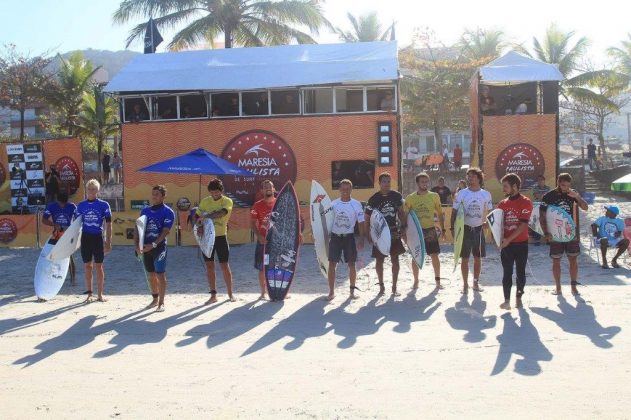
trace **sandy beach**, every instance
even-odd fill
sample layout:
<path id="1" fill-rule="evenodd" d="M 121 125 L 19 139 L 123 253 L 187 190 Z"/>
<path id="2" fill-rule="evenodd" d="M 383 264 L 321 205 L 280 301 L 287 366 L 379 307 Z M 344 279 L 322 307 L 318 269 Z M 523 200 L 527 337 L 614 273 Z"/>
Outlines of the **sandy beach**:
<path id="1" fill-rule="evenodd" d="M 78 270 L 79 286 L 65 285 L 57 299 L 37 304 L 33 295 L 32 276 L 39 249 L 0 249 L 0 405 L 3 418 L 193 418 L 366 418 L 475 417 L 498 418 L 629 418 L 631 392 L 627 385 L 631 372 L 631 279 L 628 258 L 621 269 L 603 270 L 597 265 L 595 251 L 589 254 L 588 222 L 603 213 L 601 200 L 582 215 L 583 249 L 579 262 L 580 297 L 570 295 L 566 261 L 563 265 L 564 297 L 550 295 L 553 284 L 547 246 L 530 247 L 527 287 L 523 310 L 501 311 L 501 267 L 498 251 L 489 247 L 489 256 L 483 261 L 482 293 L 460 294 L 460 270 L 453 274 L 452 247 L 443 246 L 441 258 L 444 289 L 435 291 L 430 263 L 421 271 L 421 288 L 411 292 L 412 279 L 409 255 L 404 256 L 399 283 L 400 297 L 378 296 L 373 260 L 363 251 L 358 281 L 360 299 L 349 301 L 346 270 L 339 270 L 337 296 L 331 303 L 324 300 L 327 284 L 317 268 L 313 246 L 303 245 L 291 298 L 282 303 L 256 301 L 258 289 L 256 272 L 252 267 L 253 245 L 235 246 L 230 250 L 237 302 L 227 302 L 223 282 L 219 276 L 219 304 L 202 306 L 208 296 L 204 270 L 196 248 L 170 248 L 166 312 L 156 313 L 143 309 L 150 299 L 141 267 L 129 247 L 116 247 L 106 260 L 106 303 L 83 304 L 83 270 Z M 623 214 L 631 214 L 631 203 L 618 203 Z M 386 274 L 387 289 L 392 279 Z"/>

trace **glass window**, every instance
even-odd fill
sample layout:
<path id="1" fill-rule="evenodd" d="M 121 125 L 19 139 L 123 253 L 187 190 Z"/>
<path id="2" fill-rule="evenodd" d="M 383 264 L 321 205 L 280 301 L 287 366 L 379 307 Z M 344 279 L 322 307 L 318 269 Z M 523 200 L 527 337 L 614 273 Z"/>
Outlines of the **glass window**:
<path id="1" fill-rule="evenodd" d="M 329 113 L 333 113 L 333 89 L 327 88 L 320 89 L 309 89 L 303 90 L 304 104 L 304 110 L 305 114 Z"/>
<path id="2" fill-rule="evenodd" d="M 426 152 L 434 152 L 436 151 L 435 138 L 434 136 L 425 136 Z"/>
<path id="3" fill-rule="evenodd" d="M 137 122 L 142 121 L 149 120 L 149 113 L 147 107 L 143 98 L 124 98 L 125 118 L 125 122 Z"/>
<path id="4" fill-rule="evenodd" d="M 269 115 L 268 102 L 268 91 L 259 91 L 257 92 L 242 92 L 242 115 Z"/>
<path id="5" fill-rule="evenodd" d="M 164 97 L 154 97 L 152 101 L 153 113 L 153 119 L 160 120 L 177 119 L 177 98 L 174 96 L 166 96 Z"/>
<path id="6" fill-rule="evenodd" d="M 462 145 L 464 153 L 465 152 L 470 152 L 471 140 L 471 136 L 469 135 L 464 135 L 463 138 L 463 145 Z"/>
<path id="7" fill-rule="evenodd" d="M 272 91 L 271 94 L 272 114 L 296 114 L 300 113 L 299 104 L 299 90 L 284 90 L 282 91 Z"/>
<path id="8" fill-rule="evenodd" d="M 339 188 L 339 184 L 342 179 L 349 179 L 352 181 L 354 188 L 374 188 L 375 160 L 350 160 L 348 161 L 332 161 L 332 188 L 337 189 Z"/>
<path id="9" fill-rule="evenodd" d="M 391 111 L 396 110 L 396 105 L 394 93 L 394 88 L 389 87 L 387 88 L 367 88 L 367 111 Z"/>
<path id="10" fill-rule="evenodd" d="M 180 96 L 180 118 L 184 119 L 193 118 L 202 118 L 207 116 L 207 111 L 206 100 L 205 96 L 200 94 L 201 95 L 190 95 Z"/>
<path id="11" fill-rule="evenodd" d="M 238 93 L 220 93 L 211 95 L 212 113 L 212 117 L 233 116 L 239 116 L 239 97 Z"/>
<path id="12" fill-rule="evenodd" d="M 346 112 L 363 112 L 363 89 L 337 88 L 335 89 L 336 99 L 336 111 L 341 113 Z"/>

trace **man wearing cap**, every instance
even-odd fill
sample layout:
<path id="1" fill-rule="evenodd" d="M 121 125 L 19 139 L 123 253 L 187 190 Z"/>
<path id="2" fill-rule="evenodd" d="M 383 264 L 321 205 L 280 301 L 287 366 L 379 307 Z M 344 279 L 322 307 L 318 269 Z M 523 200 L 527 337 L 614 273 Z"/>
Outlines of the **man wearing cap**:
<path id="1" fill-rule="evenodd" d="M 612 268 L 620 268 L 616 260 L 629 248 L 629 240 L 621 237 L 624 230 L 624 223 L 621 219 L 617 218 L 620 212 L 618 206 L 605 206 L 605 215 L 600 217 L 591 225 L 593 236 L 599 239 L 602 255 L 603 262 L 602 269 L 610 269 L 606 259 L 607 249 L 609 246 L 618 248 L 616 254 L 611 261 Z"/>

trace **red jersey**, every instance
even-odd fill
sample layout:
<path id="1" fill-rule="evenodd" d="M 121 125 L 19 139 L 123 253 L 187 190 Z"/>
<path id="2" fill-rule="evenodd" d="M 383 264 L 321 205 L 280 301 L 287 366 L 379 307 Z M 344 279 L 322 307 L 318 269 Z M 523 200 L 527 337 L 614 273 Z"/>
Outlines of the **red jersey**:
<path id="1" fill-rule="evenodd" d="M 499 203 L 497 207 L 503 210 L 504 214 L 504 238 L 507 238 L 513 234 L 517 230 L 521 223 L 528 223 L 533 209 L 533 206 L 531 200 L 523 195 L 519 194 L 514 197 L 508 197 L 501 201 Z M 510 243 L 527 242 L 529 238 L 528 233 L 528 229 L 525 229 Z"/>
<path id="2" fill-rule="evenodd" d="M 269 202 L 264 199 L 255 202 L 250 211 L 251 219 L 256 220 L 256 224 L 258 233 L 264 237 L 266 236 L 269 223 L 270 216 L 274 206 L 276 200 L 275 198 Z"/>
<path id="3" fill-rule="evenodd" d="M 454 152 L 454 160 L 457 161 L 462 161 L 463 153 L 463 152 L 462 148 L 455 148 L 453 154 Z"/>

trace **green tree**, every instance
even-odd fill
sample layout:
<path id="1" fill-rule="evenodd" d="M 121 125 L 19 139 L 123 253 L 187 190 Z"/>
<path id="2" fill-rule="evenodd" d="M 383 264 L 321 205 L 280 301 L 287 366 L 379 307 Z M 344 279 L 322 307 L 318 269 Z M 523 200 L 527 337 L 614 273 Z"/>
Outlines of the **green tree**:
<path id="1" fill-rule="evenodd" d="M 630 77 L 631 77 L 631 33 L 629 33 L 626 40 L 621 40 L 621 47 L 612 47 L 607 50 L 608 53 L 615 61 L 617 71 Z"/>
<path id="2" fill-rule="evenodd" d="M 477 28 L 475 29 L 466 29 L 462 35 L 459 42 L 459 46 L 462 50 L 463 56 L 471 60 L 482 60 L 485 64 L 497 58 L 508 45 L 504 32 L 497 29 L 487 29 Z"/>
<path id="3" fill-rule="evenodd" d="M 316 43 L 310 34 L 297 28 L 305 28 L 312 34 L 316 35 L 322 26 L 331 27 L 330 23 L 324 18 L 319 0 L 286 0 L 282 1 L 244 0 L 123 0 L 113 15 L 114 23 L 125 23 L 137 17 L 144 18 L 153 17 L 159 29 L 167 29 L 185 26 L 175 34 L 167 48 L 179 50 L 192 47 L 201 42 L 211 42 L 223 33 L 225 48 L 243 46 L 248 47 L 255 46 L 287 44 L 292 41 L 300 43 Z M 133 28 L 127 40 L 127 47 L 133 41 L 144 36 L 146 21 Z"/>
<path id="4" fill-rule="evenodd" d="M 339 28 L 335 30 L 343 42 L 361 42 L 384 41 L 391 38 L 394 28 L 394 23 L 383 32 L 376 12 L 371 12 L 361 16 L 356 17 L 349 12 L 347 15 L 352 27 L 352 31 L 344 31 Z"/>

